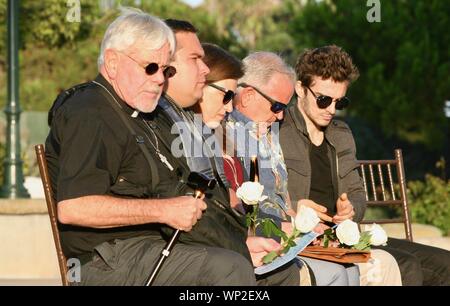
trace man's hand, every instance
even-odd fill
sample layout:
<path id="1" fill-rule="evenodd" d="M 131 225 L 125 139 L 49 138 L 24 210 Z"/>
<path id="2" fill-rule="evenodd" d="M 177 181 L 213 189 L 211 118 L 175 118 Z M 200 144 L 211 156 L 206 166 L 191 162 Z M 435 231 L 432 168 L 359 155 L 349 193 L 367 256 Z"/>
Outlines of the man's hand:
<path id="1" fill-rule="evenodd" d="M 319 218 L 323 221 L 328 222 L 332 222 L 332 217 L 331 217 L 326 214 L 327 210 L 326 206 L 320 205 L 311 200 L 307 199 L 303 199 L 298 201 L 297 206 L 298 207 L 301 205 L 303 205 L 311 208 L 315 210 Z"/>
<path id="2" fill-rule="evenodd" d="M 325 233 L 323 232 L 331 227 L 323 223 L 319 223 L 313 230 L 315 232 L 321 235 Z"/>
<path id="3" fill-rule="evenodd" d="M 261 237 L 249 236 L 247 239 L 247 246 L 250 252 L 250 253 L 254 268 L 263 265 L 262 258 L 270 252 L 275 251 L 281 251 L 281 245 L 273 239 Z"/>
<path id="4" fill-rule="evenodd" d="M 201 199 L 197 199 L 191 196 L 181 196 L 174 198 L 170 199 L 170 202 L 165 205 L 160 205 L 164 207 L 162 211 L 163 216 L 162 217 L 165 221 L 164 223 L 176 229 L 179 229 L 185 231 L 190 231 L 197 222 L 201 217 L 203 212 L 207 207 L 206 203 Z"/>
<path id="5" fill-rule="evenodd" d="M 323 235 L 325 230 L 329 229 L 331 227 L 323 223 L 319 223 L 313 230 L 315 232 L 321 235 Z M 317 238 L 311 243 L 315 246 L 320 245 L 321 241 L 322 240 Z"/>
<path id="6" fill-rule="evenodd" d="M 347 194 L 343 193 L 338 199 L 336 204 L 337 214 L 334 216 L 332 221 L 337 224 L 341 223 L 347 219 L 352 219 L 355 214 L 353 206 L 349 200 Z"/>

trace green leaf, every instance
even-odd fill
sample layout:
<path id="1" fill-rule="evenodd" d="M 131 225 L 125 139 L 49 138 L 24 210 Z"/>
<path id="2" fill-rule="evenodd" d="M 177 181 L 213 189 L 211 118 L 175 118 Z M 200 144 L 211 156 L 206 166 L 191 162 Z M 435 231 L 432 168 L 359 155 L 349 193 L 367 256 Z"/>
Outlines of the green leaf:
<path id="1" fill-rule="evenodd" d="M 337 241 L 338 239 L 336 235 L 335 230 L 334 230 L 330 228 L 324 231 L 324 236 L 323 241 L 325 249 L 326 248 L 329 246 L 330 241 Z"/>
<path id="2" fill-rule="evenodd" d="M 262 260 L 264 264 L 267 264 L 272 262 L 275 258 L 279 256 L 279 254 L 277 252 L 273 251 L 271 252 L 270 252 L 266 255 L 264 256 Z"/>
<path id="3" fill-rule="evenodd" d="M 265 237 L 271 237 L 272 231 L 273 231 L 272 228 L 271 223 L 266 221 L 266 219 L 265 219 L 261 222 L 263 226 L 263 233 Z"/>
<path id="4" fill-rule="evenodd" d="M 283 238 L 283 240 L 287 240 L 288 238 L 285 232 L 280 229 L 274 222 L 272 219 L 269 219 L 269 222 L 271 225 L 272 230 L 275 235 L 279 237 Z"/>
<path id="5" fill-rule="evenodd" d="M 250 227 L 250 226 L 252 222 L 252 221 L 249 215 L 247 215 L 246 218 L 246 226 L 249 227 Z"/>
<path id="6" fill-rule="evenodd" d="M 330 227 L 328 230 L 327 228 L 324 232 L 324 236 L 328 236 L 333 234 L 333 231 Z"/>
<path id="7" fill-rule="evenodd" d="M 281 233 L 281 237 L 283 240 L 284 241 L 288 240 L 288 237 L 285 232 L 282 231 Z"/>
<path id="8" fill-rule="evenodd" d="M 288 246 L 292 247 L 296 246 L 296 244 L 294 240 L 288 240 Z"/>
<path id="9" fill-rule="evenodd" d="M 325 235 L 324 237 L 323 244 L 324 242 L 324 247 L 327 248 L 328 248 L 329 244 L 329 235 Z"/>
<path id="10" fill-rule="evenodd" d="M 281 253 L 284 254 L 288 252 L 291 247 L 289 244 L 287 245 L 282 249 Z"/>
<path id="11" fill-rule="evenodd" d="M 360 238 L 359 242 L 356 245 L 352 246 L 352 249 L 361 250 L 363 251 L 370 250 L 370 245 L 371 247 L 370 240 L 371 236 L 370 232 L 362 232 Z"/>

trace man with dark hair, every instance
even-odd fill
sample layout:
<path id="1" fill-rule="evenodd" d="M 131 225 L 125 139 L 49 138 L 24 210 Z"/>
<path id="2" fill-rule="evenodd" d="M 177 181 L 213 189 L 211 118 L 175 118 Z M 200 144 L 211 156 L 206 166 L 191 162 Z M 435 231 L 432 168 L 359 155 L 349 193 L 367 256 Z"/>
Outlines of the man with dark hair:
<path id="1" fill-rule="evenodd" d="M 332 45 L 311 50 L 307 50 L 299 56 L 296 67 L 297 81 L 295 89 L 297 96 L 297 103 L 288 109 L 280 131 L 280 140 L 288 170 L 288 189 L 294 204 L 299 201 L 316 209 L 325 220 L 336 224 L 350 218 L 359 223 L 363 218 L 365 209 L 365 199 L 363 186 L 357 168 L 356 149 L 351 130 L 344 122 L 333 119 L 337 110 L 341 110 L 350 104 L 346 92 L 351 83 L 357 79 L 359 73 L 350 56 L 339 47 Z M 387 251 L 395 257 L 400 267 L 403 285 L 450 285 L 450 252 L 444 250 L 389 237 L 387 247 L 379 247 Z"/>
<path id="2" fill-rule="evenodd" d="M 258 51 L 251 53 L 243 59 L 245 73 L 239 80 L 237 94 L 234 100 L 235 108 L 228 117 L 228 127 L 236 132 L 236 153 L 242 163 L 247 174 L 250 174 L 250 161 L 253 156 L 257 156 L 259 181 L 264 187 L 264 195 L 268 197 L 259 203 L 259 218 L 270 218 L 288 234 L 292 233 L 292 223 L 288 220 L 296 214 L 292 209 L 287 186 L 289 185 L 286 168 L 281 148 L 278 141 L 279 121 L 283 120 L 284 112 L 294 92 L 295 78 L 295 72 L 280 56 L 271 52 Z M 346 286 L 359 284 L 359 275 L 358 268 L 354 266 L 346 268 L 342 265 L 315 259 L 301 258 L 308 266 L 314 275 L 317 286 Z M 262 236 L 263 232 L 259 229 L 256 233 Z M 320 225 L 315 229 L 320 233 Z"/>
<path id="3" fill-rule="evenodd" d="M 166 138 L 158 138 L 171 149 L 173 155 L 177 157 L 174 167 L 182 170 L 182 172 L 191 171 L 198 172 L 209 178 L 217 181 L 216 187 L 208 192 L 205 198 L 208 207 L 202 217 L 190 232 L 183 232 L 179 239 L 181 243 L 188 245 L 195 245 L 200 244 L 229 250 L 230 254 L 241 257 L 247 263 L 241 263 L 241 267 L 236 264 L 235 269 L 241 269 L 245 271 L 264 255 L 271 251 L 278 250 L 280 245 L 271 239 L 259 237 L 247 237 L 247 229 L 244 215 L 236 213 L 231 206 L 228 190 L 229 184 L 226 178 L 219 169 L 224 166 L 219 164 L 220 158 L 214 158 L 214 154 L 204 151 L 209 149 L 203 146 L 204 140 L 202 132 L 201 117 L 199 126 L 195 120 L 194 113 L 190 108 L 201 99 L 209 70 L 203 61 L 204 51 L 196 34 L 195 28 L 186 21 L 172 20 L 166 20 L 167 24 L 172 27 L 175 34 L 177 46 L 171 65 L 176 68 L 177 73 L 167 84 L 165 92 L 159 101 L 153 124 L 158 127 L 159 131 L 168 131 Z M 300 285 L 300 268 L 295 264 L 288 264 L 273 272 L 258 279 L 256 284 L 265 285 Z M 171 230 L 165 227 L 164 232 L 170 234 Z M 170 135 L 170 131 L 174 131 L 175 135 Z M 200 155 L 195 152 L 200 148 Z"/>
<path id="4" fill-rule="evenodd" d="M 165 23 L 171 28 L 174 33 L 185 32 L 197 33 L 198 31 L 195 27 L 194 25 L 189 22 L 184 20 L 172 19 L 168 18 L 170 19 L 165 19 Z"/>

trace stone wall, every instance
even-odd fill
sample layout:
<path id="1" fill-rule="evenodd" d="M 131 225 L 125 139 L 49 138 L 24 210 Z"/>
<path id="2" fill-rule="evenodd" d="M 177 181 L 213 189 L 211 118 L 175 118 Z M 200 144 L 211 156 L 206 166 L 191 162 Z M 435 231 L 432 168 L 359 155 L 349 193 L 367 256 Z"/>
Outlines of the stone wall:
<path id="1" fill-rule="evenodd" d="M 0 199 L 0 279 L 60 279 L 58 264 L 49 218 L 47 212 L 45 200 L 12 200 Z"/>

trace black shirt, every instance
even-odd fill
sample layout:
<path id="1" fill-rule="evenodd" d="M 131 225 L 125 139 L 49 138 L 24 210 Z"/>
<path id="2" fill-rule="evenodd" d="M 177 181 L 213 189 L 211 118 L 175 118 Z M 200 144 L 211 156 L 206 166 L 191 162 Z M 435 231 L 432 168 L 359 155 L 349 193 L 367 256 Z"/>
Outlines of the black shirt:
<path id="1" fill-rule="evenodd" d="M 327 214 L 331 216 L 335 215 L 336 211 L 336 205 L 334 195 L 331 173 L 331 167 L 328 152 L 328 147 L 326 141 L 324 140 L 321 145 L 317 146 L 311 144 L 310 156 L 311 168 L 311 186 L 309 198 L 318 204 L 325 206 L 328 209 Z"/>
<path id="2" fill-rule="evenodd" d="M 103 88 L 97 85 L 90 85 L 74 93 L 54 114 L 51 129 L 46 141 L 46 156 L 53 189 L 57 202 L 90 195 L 108 195 L 127 198 L 170 198 L 192 192 L 185 182 L 189 172 L 185 157 L 174 159 L 170 151 L 172 143 L 177 136 L 171 133 L 172 123 L 165 113 L 158 107 L 150 114 L 139 114 L 135 119 L 132 115 L 135 111 L 116 95 L 113 88 L 100 74 L 95 81 L 102 84 L 112 93 L 131 123 L 138 137 L 132 135 L 106 98 L 102 94 Z M 236 215 L 231 208 L 227 190 L 217 183 L 215 188 L 207 193 L 205 200 L 208 207 L 191 232 L 182 232 L 179 241 L 187 244 L 220 247 L 234 250 L 251 260 L 245 242 L 246 238 L 245 217 Z M 163 224 L 152 224 L 102 229 L 63 225 L 59 224 L 63 251 L 67 258 L 93 252 L 95 246 L 105 242 L 145 235 L 168 239 L 174 230 Z M 143 141 L 156 162 L 159 179 L 156 189 L 152 190 L 150 167 L 137 142 L 138 138 Z M 175 169 L 171 171 L 160 161 L 155 149 L 156 144 L 155 135 L 158 139 L 158 149 Z"/>
<path id="3" fill-rule="evenodd" d="M 46 155 L 53 189 L 57 202 L 89 195 L 109 195 L 127 198 L 145 198 L 157 196 L 161 194 L 167 197 L 171 196 L 170 191 L 174 192 L 178 179 L 176 173 L 169 171 L 161 162 L 156 162 L 160 182 L 155 190 L 151 190 L 151 182 L 150 167 L 136 141 L 111 105 L 101 93 L 104 89 L 94 84 L 80 90 L 73 95 L 56 111 L 49 134 L 46 141 Z M 60 224 L 60 229 L 63 251 L 69 257 L 92 251 L 95 246 L 105 241 L 142 235 L 159 235 L 156 225 L 144 225 L 104 229 L 84 228 Z M 134 118 L 130 117 L 134 110 L 118 97 L 111 86 L 100 74 L 95 80 L 108 89 L 113 95 L 130 121 L 138 136 L 143 136 L 144 141 L 151 155 L 158 161 L 155 150 L 149 141 L 155 142 L 154 137 L 144 123 L 141 117 Z M 160 145 L 162 152 L 170 161 L 172 156 Z"/>

